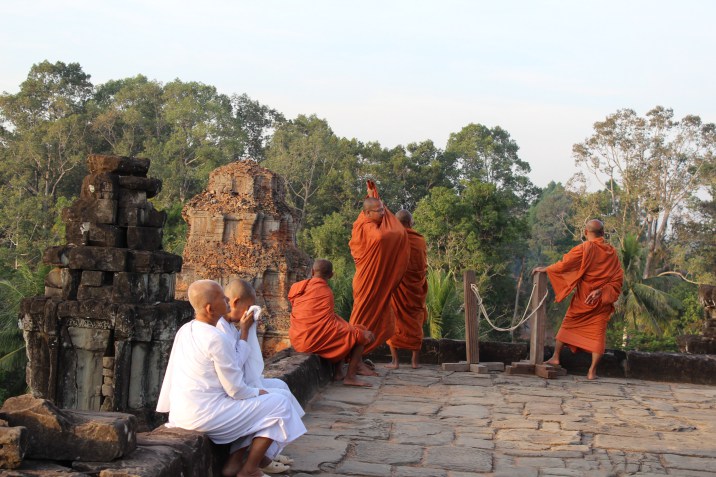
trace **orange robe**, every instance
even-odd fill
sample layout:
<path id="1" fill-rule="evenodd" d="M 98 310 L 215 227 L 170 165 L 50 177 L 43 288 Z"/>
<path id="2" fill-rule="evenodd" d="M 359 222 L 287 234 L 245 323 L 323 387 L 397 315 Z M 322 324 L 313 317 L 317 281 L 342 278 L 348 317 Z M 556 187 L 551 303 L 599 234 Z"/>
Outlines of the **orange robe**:
<path id="1" fill-rule="evenodd" d="M 289 338 L 294 349 L 299 352 L 314 353 L 333 362 L 337 362 L 345 359 L 356 344 L 366 344 L 361 328 L 352 325 L 334 313 L 334 296 L 331 289 L 325 280 L 321 278 L 312 278 L 295 283 L 289 291 L 288 298 L 292 306 L 290 317 Z"/>
<path id="2" fill-rule="evenodd" d="M 352 282 L 354 303 L 350 319 L 351 324 L 364 326 L 375 334 L 375 340 L 365 347 L 365 354 L 382 344 L 395 333 L 395 318 L 390 307 L 390 297 L 402 279 L 408 264 L 409 252 L 407 233 L 404 227 L 386 207 L 381 224 L 374 223 L 362 211 L 354 223 L 349 246 L 356 265 L 356 271 Z M 378 198 L 377 190 L 369 182 L 369 196 Z"/>
<path id="3" fill-rule="evenodd" d="M 423 332 L 423 325 L 427 317 L 426 298 L 428 288 L 426 275 L 427 265 L 427 252 L 426 243 L 422 235 L 411 228 L 406 228 L 408 235 L 410 250 L 410 257 L 407 269 L 398 287 L 393 293 L 391 299 L 392 310 L 395 316 L 395 334 L 387 341 L 391 347 L 412 350 L 420 350 L 422 346 Z"/>
<path id="4" fill-rule="evenodd" d="M 564 255 L 562 260 L 548 267 L 546 271 L 556 295 L 556 301 L 560 302 L 576 289 L 556 338 L 569 346 L 573 352 L 580 351 L 603 353 L 605 349 L 607 324 L 614 309 L 613 305 L 621 294 L 623 274 L 617 251 L 600 237 L 577 246 Z M 584 301 L 592 291 L 601 288 L 602 292 L 599 300 L 590 306 Z"/>

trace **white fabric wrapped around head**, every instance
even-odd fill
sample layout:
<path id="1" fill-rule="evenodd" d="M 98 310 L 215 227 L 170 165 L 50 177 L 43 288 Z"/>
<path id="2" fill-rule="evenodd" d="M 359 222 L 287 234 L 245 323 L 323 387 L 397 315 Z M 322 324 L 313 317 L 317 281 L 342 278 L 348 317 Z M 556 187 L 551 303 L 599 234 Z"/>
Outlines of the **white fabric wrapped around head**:
<path id="1" fill-rule="evenodd" d="M 264 367 L 264 363 L 260 345 L 257 336 L 257 324 L 262 311 L 261 307 L 257 305 L 252 305 L 247 312 L 253 312 L 254 320 L 249 330 L 247 338 L 247 342 L 250 348 L 250 353 L 244 367 L 246 383 L 250 386 L 258 388 L 262 387 L 261 382 L 261 378 L 263 374 Z"/>

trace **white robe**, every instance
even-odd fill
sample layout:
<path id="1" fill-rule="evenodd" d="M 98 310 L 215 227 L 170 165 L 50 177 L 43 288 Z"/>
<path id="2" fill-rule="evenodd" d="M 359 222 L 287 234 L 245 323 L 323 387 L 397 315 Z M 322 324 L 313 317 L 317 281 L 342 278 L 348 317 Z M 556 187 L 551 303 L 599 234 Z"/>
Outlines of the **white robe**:
<path id="1" fill-rule="evenodd" d="M 271 458 L 280 452 L 281 448 L 307 431 L 288 398 L 280 394 L 269 394 L 259 395 L 259 389 L 245 385 L 243 378 L 243 371 L 237 362 L 235 344 L 214 326 L 194 320 L 180 327 L 176 335 L 157 405 L 157 412 L 169 412 L 168 427 L 177 427 L 204 432 L 217 444 L 231 443 L 244 436 L 271 438 L 275 444 L 266 455 Z"/>
<path id="2" fill-rule="evenodd" d="M 264 378 L 262 374 L 263 370 L 263 359 L 258 341 L 255 333 L 256 321 L 252 324 L 248 340 L 241 340 L 241 333 L 232 323 L 228 322 L 225 318 L 221 317 L 218 321 L 216 327 L 219 331 L 223 332 L 235 346 L 237 363 L 241 367 L 245 380 L 249 386 L 265 389 L 268 393 L 278 393 L 287 397 L 291 402 L 293 408 L 301 417 L 305 416 L 305 412 L 290 390 L 287 384 L 283 380 L 272 378 Z"/>

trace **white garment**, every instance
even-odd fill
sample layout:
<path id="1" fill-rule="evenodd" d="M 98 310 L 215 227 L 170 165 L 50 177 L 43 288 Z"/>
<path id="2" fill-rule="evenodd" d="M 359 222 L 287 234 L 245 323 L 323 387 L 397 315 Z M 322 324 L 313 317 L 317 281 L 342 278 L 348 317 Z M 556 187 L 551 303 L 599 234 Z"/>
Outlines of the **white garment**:
<path id="1" fill-rule="evenodd" d="M 284 446 L 306 432 L 306 428 L 288 398 L 280 394 L 258 395 L 259 389 L 247 386 L 243 381 L 243 371 L 237 362 L 235 344 L 214 326 L 194 320 L 180 327 L 176 335 L 160 394 L 157 408 L 157 412 L 169 412 L 168 427 L 177 427 L 204 432 L 218 445 L 233 442 L 243 436 L 266 437 L 274 440 L 276 444 L 271 450 L 277 453 Z"/>
<path id="2" fill-rule="evenodd" d="M 304 416 L 305 412 L 290 390 L 287 384 L 282 380 L 274 378 L 264 378 L 261 374 L 263 370 L 263 359 L 255 330 L 256 322 L 252 325 L 247 340 L 241 340 L 241 333 L 232 323 L 228 322 L 225 318 L 221 317 L 217 323 L 216 328 L 225 334 L 234 345 L 236 351 L 237 363 L 242 369 L 246 382 L 250 383 L 246 376 L 251 372 L 247 369 L 253 357 L 254 364 L 251 365 L 253 370 L 254 376 L 250 385 L 265 390 L 270 393 L 280 394 L 286 396 L 290 401 L 292 406 L 301 418 Z M 258 354 L 261 362 L 260 366 L 261 371 L 257 379 L 255 372 L 259 367 L 254 363 Z M 254 340 L 252 340 L 251 329 L 253 333 Z M 258 314 L 254 312 L 255 318 Z M 259 307 L 251 307 L 250 309 Z"/>

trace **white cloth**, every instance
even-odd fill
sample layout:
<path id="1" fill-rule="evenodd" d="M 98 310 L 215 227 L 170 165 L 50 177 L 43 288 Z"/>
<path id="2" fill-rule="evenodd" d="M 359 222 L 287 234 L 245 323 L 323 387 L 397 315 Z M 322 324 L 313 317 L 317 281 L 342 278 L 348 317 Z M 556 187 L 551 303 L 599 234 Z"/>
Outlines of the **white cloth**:
<path id="1" fill-rule="evenodd" d="M 248 385 L 256 387 L 260 386 L 264 368 L 264 363 L 260 345 L 257 336 L 257 328 L 258 322 L 261 312 L 261 307 L 254 305 L 247 310 L 253 313 L 254 320 L 248 332 L 247 342 L 249 345 L 249 354 L 244 366 L 245 380 Z"/>
<path id="2" fill-rule="evenodd" d="M 261 357 L 261 374 L 263 371 L 263 359 L 255 330 L 255 322 L 252 326 L 253 333 L 255 340 L 251 340 L 251 329 L 249 332 L 249 337 L 245 340 L 241 340 L 241 333 L 232 323 L 228 322 L 225 318 L 221 317 L 217 323 L 216 328 L 227 336 L 234 345 L 236 352 L 237 362 L 242 369 L 245 381 L 250 382 L 245 378 L 249 373 L 247 366 L 250 361 L 251 355 L 255 358 L 257 354 Z M 270 393 L 281 394 L 288 398 L 292 406 L 301 418 L 304 416 L 305 412 L 300 404 L 290 390 L 287 384 L 282 380 L 274 378 L 264 378 L 260 373 L 258 379 L 254 377 L 252 386 L 265 390 Z M 253 367 L 254 372 L 259 367 L 254 364 Z M 255 318 L 258 315 L 254 313 Z"/>
<path id="3" fill-rule="evenodd" d="M 157 412 L 169 412 L 168 427 L 177 427 L 204 432 L 217 444 L 231 443 L 244 436 L 265 437 L 275 440 L 276 446 L 272 446 L 272 454 L 280 452 L 281 448 L 307 431 L 288 398 L 280 394 L 258 395 L 259 389 L 247 386 L 243 380 L 243 372 L 236 359 L 236 344 L 231 342 L 226 335 L 213 326 L 194 320 L 180 327 L 176 335 L 160 394 L 157 408 Z"/>

